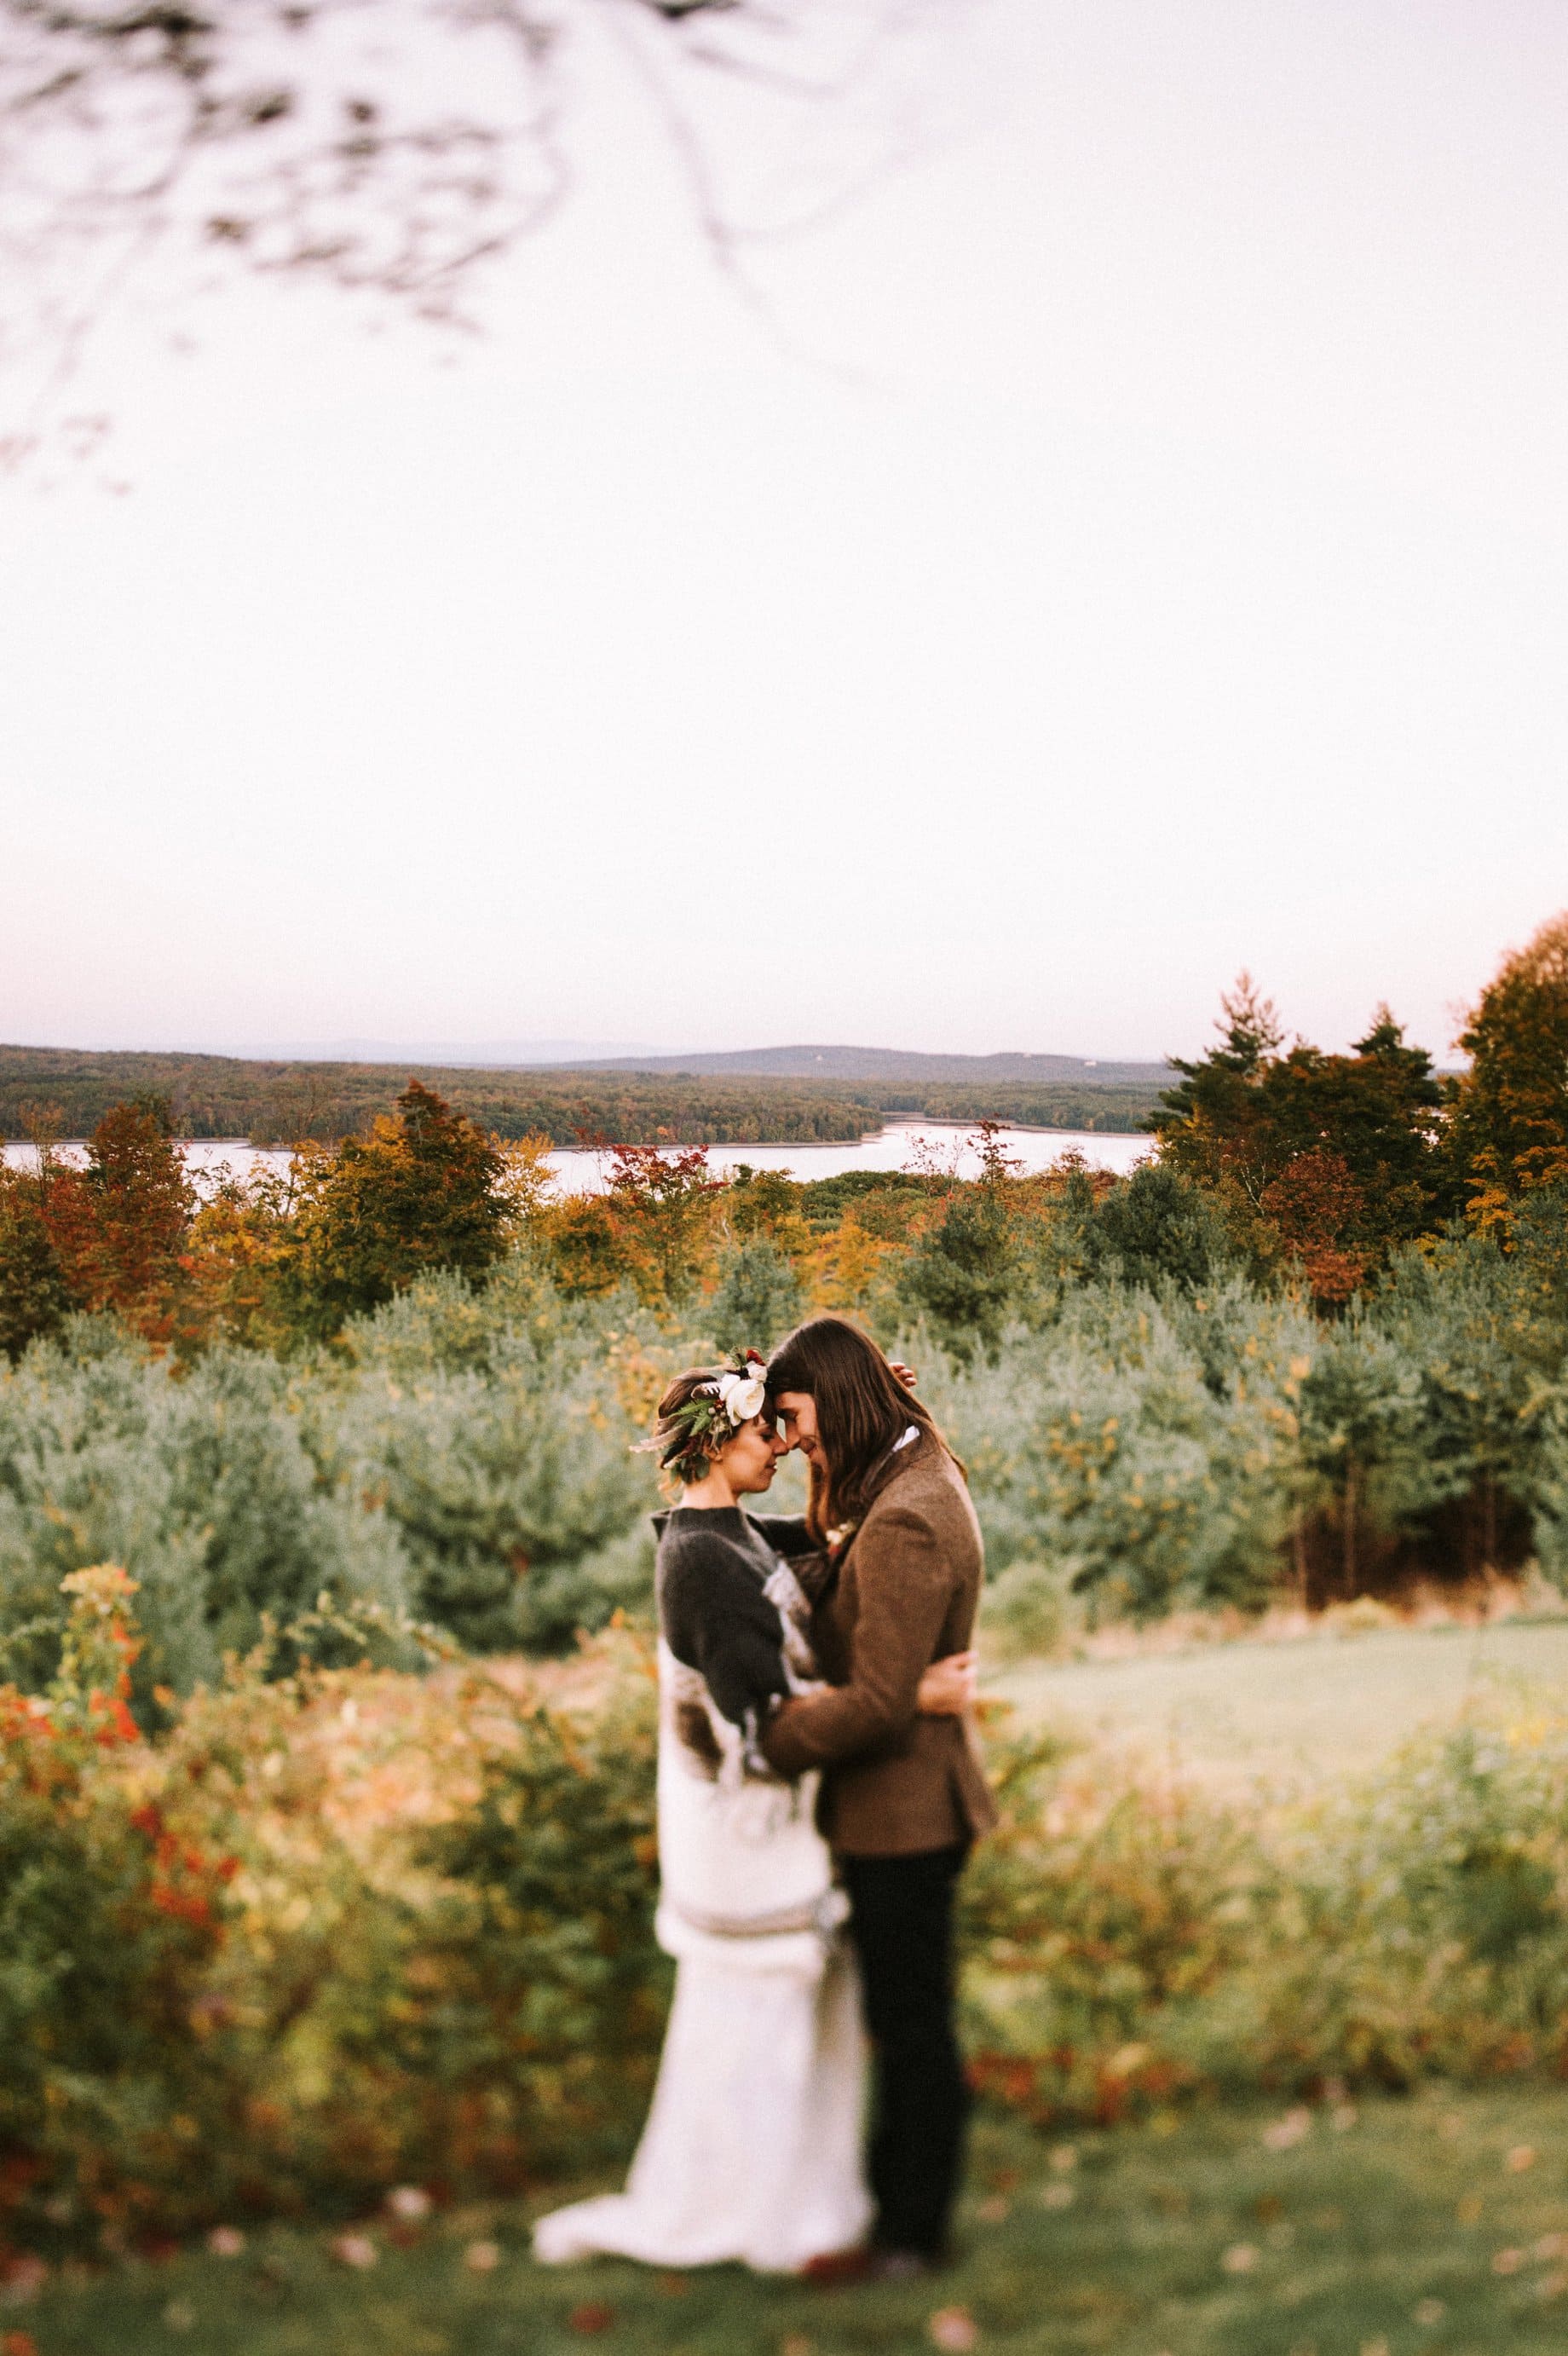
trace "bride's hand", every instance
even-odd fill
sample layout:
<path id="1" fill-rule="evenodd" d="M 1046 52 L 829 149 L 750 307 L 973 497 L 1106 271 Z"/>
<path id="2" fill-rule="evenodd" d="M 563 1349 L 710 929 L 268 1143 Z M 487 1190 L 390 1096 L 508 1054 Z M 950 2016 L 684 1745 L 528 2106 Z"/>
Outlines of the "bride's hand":
<path id="1" fill-rule="evenodd" d="M 922 1715 L 961 1716 L 975 1705 L 977 1688 L 976 1654 L 972 1650 L 950 1655 L 929 1667 L 921 1679 L 917 1702 Z"/>

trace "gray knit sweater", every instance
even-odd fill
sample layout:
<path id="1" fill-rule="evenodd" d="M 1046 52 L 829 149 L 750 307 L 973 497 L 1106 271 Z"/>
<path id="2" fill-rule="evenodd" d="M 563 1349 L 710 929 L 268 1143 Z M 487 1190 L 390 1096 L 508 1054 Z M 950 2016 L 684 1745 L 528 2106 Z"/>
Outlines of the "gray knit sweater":
<path id="1" fill-rule="evenodd" d="M 784 1665 L 784 1633 L 779 1611 L 763 1590 L 783 1558 L 801 1571 L 813 1548 L 802 1517 L 751 1515 L 741 1508 L 677 1507 L 652 1516 L 657 1537 L 656 1592 L 660 1631 L 675 1658 L 701 1676 L 720 1714 L 738 1727 L 755 1726 L 790 1688 Z"/>

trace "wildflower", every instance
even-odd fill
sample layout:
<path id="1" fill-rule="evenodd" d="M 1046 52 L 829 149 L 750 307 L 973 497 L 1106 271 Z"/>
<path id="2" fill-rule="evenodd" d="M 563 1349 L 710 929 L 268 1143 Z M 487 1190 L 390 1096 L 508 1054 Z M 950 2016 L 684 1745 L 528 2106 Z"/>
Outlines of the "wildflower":
<path id="1" fill-rule="evenodd" d="M 353 2270 L 363 2271 L 373 2267 L 378 2262 L 379 2254 L 374 2242 L 366 2234 L 348 2233 L 336 2237 L 330 2244 L 331 2254 L 336 2262 Z"/>
<path id="2" fill-rule="evenodd" d="M 1054 2147 L 1051 2151 L 1049 2164 L 1052 2169 L 1061 2172 L 1070 2171 L 1076 2167 L 1079 2155 L 1075 2147 L 1064 2144 Z"/>
<path id="3" fill-rule="evenodd" d="M 1229 2247 L 1222 2253 L 1220 2263 L 1223 2270 L 1229 2274 L 1239 2275 L 1252 2271 L 1257 2265 L 1259 2254 L 1255 2246 L 1248 2244 L 1239 2244 Z"/>
<path id="4" fill-rule="evenodd" d="M 501 2252 L 495 2241 L 478 2240 L 467 2245 L 464 2252 L 464 2262 L 468 2270 L 479 2274 L 486 2274 L 495 2270 L 500 2262 Z"/>
<path id="5" fill-rule="evenodd" d="M 1533 2167 L 1538 2156 L 1535 2148 L 1527 2145 L 1512 2147 L 1507 2154 L 1504 2164 L 1508 2173 L 1522 2173 Z"/>
<path id="6" fill-rule="evenodd" d="M 1491 2266 L 1493 2273 L 1500 2276 L 1510 2276 L 1520 2271 L 1525 2261 L 1525 2252 L 1517 2248 L 1504 2248 L 1497 2252 L 1492 2258 Z"/>
<path id="7" fill-rule="evenodd" d="M 928 2319 L 927 2333 L 933 2346 L 944 2351 L 955 2351 L 955 2356 L 961 2356 L 978 2346 L 978 2328 L 967 2309 L 957 2306 L 936 2310 Z"/>
<path id="8" fill-rule="evenodd" d="M 1076 2197 L 1074 2187 L 1069 2183 L 1058 2181 L 1046 2186 L 1041 2195 L 1042 2203 L 1047 2209 L 1059 2210 L 1065 2209 L 1072 2204 Z"/>
<path id="9" fill-rule="evenodd" d="M 613 2308 L 602 2302 L 586 2302 L 572 2309 L 567 2319 L 569 2330 L 589 2336 L 604 2332 L 613 2327 L 617 2313 Z"/>
<path id="10" fill-rule="evenodd" d="M 42 2258 L 26 2253 L 5 2261 L 0 2277 L 0 2297 L 7 2304 L 17 2305 L 28 2303 L 38 2295 L 48 2279 L 48 2269 Z"/>
<path id="11" fill-rule="evenodd" d="M 1285 2150 L 1294 2147 L 1309 2135 L 1312 2126 L 1312 2113 L 1304 2106 L 1297 2106 L 1267 2126 L 1263 2133 L 1263 2142 L 1270 2150 Z"/>
<path id="12" fill-rule="evenodd" d="M 243 2254 L 246 2244 L 244 2233 L 232 2226 L 221 2225 L 212 2228 L 207 2238 L 207 2247 L 213 2255 L 227 2259 L 237 2257 Z"/>
<path id="13" fill-rule="evenodd" d="M 1442 2300 L 1429 2297 L 1419 2301 L 1412 2311 L 1412 2319 L 1419 2326 L 1424 2328 L 1434 2328 L 1443 2320 L 1446 2311 L 1445 2305 Z"/>
<path id="14" fill-rule="evenodd" d="M 405 2223 L 421 2222 L 430 2215 L 433 2205 L 431 2195 L 422 2188 L 411 2185 L 394 2187 L 388 2194 L 385 2205 L 393 2217 Z"/>

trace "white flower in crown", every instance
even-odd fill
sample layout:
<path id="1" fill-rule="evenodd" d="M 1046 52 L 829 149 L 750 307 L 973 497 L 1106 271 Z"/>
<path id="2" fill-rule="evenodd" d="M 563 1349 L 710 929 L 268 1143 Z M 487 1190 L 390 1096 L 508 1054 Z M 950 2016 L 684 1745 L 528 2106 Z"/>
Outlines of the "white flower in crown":
<path id="1" fill-rule="evenodd" d="M 720 1397 L 732 1425 L 739 1426 L 762 1413 L 766 1398 L 765 1383 L 760 1376 L 728 1374 L 719 1383 Z"/>

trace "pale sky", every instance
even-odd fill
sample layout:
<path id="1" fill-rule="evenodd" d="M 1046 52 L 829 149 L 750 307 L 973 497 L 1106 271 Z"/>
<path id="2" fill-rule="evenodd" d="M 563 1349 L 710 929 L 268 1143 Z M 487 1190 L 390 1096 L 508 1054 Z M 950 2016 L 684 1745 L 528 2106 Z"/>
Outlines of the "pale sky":
<path id="1" fill-rule="evenodd" d="M 103 462 L 0 485 L 0 798 L 5 808 L 0 1038 L 62 1044 L 571 1038 L 723 1048 L 798 1040 L 1144 1057 L 1202 1045 L 1221 989 L 1245 963 L 1307 1036 L 1341 1045 L 1384 997 L 1435 1051 L 1504 951 L 1568 901 L 1568 16 L 1558 0 L 958 0 L 887 106 L 915 131 L 914 156 L 815 234 L 755 249 L 748 303 L 705 252 L 671 156 L 620 53 L 588 43 L 575 57 L 577 192 L 555 226 L 512 257 L 487 305 L 487 334 L 457 350 L 412 329 L 368 338 L 326 297 L 253 291 L 188 316 L 203 348 L 175 360 L 132 303 L 101 337 L 70 398 L 116 413 Z M 824 175 L 839 166 L 865 126 L 823 123 Z"/>

